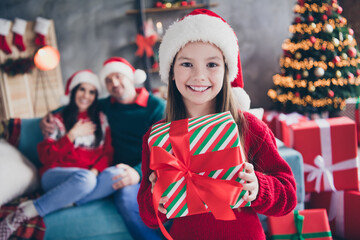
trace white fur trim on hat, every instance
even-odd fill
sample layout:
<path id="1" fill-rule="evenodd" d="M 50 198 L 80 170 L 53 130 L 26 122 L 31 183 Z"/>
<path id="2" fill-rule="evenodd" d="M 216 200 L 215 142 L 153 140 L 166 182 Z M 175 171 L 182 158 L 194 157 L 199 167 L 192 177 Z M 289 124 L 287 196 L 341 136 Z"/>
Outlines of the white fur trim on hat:
<path id="1" fill-rule="evenodd" d="M 105 78 L 110 74 L 115 73 L 120 73 L 124 75 L 134 82 L 135 84 L 139 84 L 143 83 L 146 79 L 146 74 L 143 70 L 139 69 L 135 69 L 135 73 L 131 67 L 124 63 L 115 61 L 113 62 L 108 63 L 101 69 L 100 73 L 100 77 L 102 82 L 105 82 Z"/>
<path id="2" fill-rule="evenodd" d="M 234 97 L 239 107 L 239 110 L 244 111 L 249 111 L 250 107 L 250 105 L 251 101 L 249 96 L 245 91 L 243 88 L 237 87 L 233 87 L 230 89 L 232 89 Z"/>
<path id="3" fill-rule="evenodd" d="M 96 74 L 87 71 L 83 71 L 81 72 L 80 72 L 76 75 L 73 78 L 69 86 L 69 91 L 71 92 L 72 89 L 76 86 L 81 83 L 87 83 L 91 84 L 95 86 L 99 94 L 101 93 L 101 88 L 99 80 Z"/>
<path id="4" fill-rule="evenodd" d="M 159 50 L 159 63 L 161 80 L 166 83 L 168 82 L 170 68 L 177 53 L 189 42 L 195 42 L 200 41 L 212 43 L 218 47 L 222 52 L 229 70 L 229 79 L 231 83 L 236 78 L 238 71 L 238 58 L 239 50 L 237 38 L 232 28 L 225 22 L 222 19 L 203 14 L 196 15 L 190 15 L 172 24 L 168 29 L 162 40 Z"/>

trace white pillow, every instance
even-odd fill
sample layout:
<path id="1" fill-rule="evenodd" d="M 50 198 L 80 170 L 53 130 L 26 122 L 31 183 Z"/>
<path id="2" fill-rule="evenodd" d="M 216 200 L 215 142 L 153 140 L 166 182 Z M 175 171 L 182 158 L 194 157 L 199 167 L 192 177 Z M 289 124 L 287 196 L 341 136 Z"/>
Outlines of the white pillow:
<path id="1" fill-rule="evenodd" d="M 36 168 L 26 157 L 22 155 L 20 151 L 3 139 L 0 139 L 0 206 L 24 194 L 29 193 L 36 190 L 40 186 L 39 182 L 38 173 Z"/>

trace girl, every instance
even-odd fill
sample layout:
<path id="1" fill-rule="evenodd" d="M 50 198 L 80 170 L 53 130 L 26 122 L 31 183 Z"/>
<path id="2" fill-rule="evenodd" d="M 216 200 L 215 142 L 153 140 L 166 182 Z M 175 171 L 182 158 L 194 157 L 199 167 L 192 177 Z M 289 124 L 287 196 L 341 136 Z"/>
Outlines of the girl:
<path id="1" fill-rule="evenodd" d="M 239 177 L 247 182 L 242 187 L 249 192 L 242 199 L 251 202 L 251 207 L 234 210 L 236 220 L 228 221 L 216 220 L 211 213 L 207 213 L 174 218 L 169 234 L 175 239 L 265 239 L 265 235 L 256 213 L 277 216 L 285 215 L 293 210 L 296 205 L 295 181 L 290 168 L 278 153 L 274 137 L 270 130 L 259 119 L 245 111 L 249 106 L 249 99 L 242 89 L 243 85 L 237 39 L 233 29 L 220 17 L 211 11 L 203 9 L 198 9 L 171 25 L 164 36 L 159 50 L 160 70 L 161 79 L 168 83 L 168 95 L 165 121 L 172 121 L 187 118 L 198 117 L 210 114 L 230 111 L 238 125 L 240 136 L 246 155 L 245 172 L 240 172 Z M 144 137 L 143 148 L 143 159 L 142 166 L 143 176 L 138 196 L 140 214 L 144 222 L 149 226 L 155 228 L 158 224 L 152 202 L 152 189 L 158 177 L 149 169 L 149 152 L 148 141 L 150 130 Z M 161 197 L 158 209 L 161 222 L 167 221 L 166 210 L 163 205 L 168 201 L 168 197 Z M 231 86 L 236 87 L 236 97 L 240 105 L 236 106 Z"/>
<path id="2" fill-rule="evenodd" d="M 70 102 L 62 111 L 54 114 L 56 126 L 55 131 L 46 139 L 38 145 L 39 158 L 43 165 L 39 172 L 41 176 L 42 188 L 46 194 L 33 201 L 31 200 L 21 203 L 14 213 L 7 216 L 0 224 L 1 239 L 6 239 L 24 222 L 39 215 L 42 217 L 52 212 L 74 204 L 79 205 L 97 199 L 105 197 L 114 192 L 111 180 L 114 171 L 121 171 L 121 169 L 115 167 L 107 168 L 111 163 L 113 159 L 113 149 L 111 143 L 110 129 L 109 129 L 105 115 L 99 111 L 97 104 L 97 98 L 100 92 L 100 83 L 97 76 L 89 70 L 82 70 L 72 75 L 66 85 L 65 100 L 71 91 Z"/>

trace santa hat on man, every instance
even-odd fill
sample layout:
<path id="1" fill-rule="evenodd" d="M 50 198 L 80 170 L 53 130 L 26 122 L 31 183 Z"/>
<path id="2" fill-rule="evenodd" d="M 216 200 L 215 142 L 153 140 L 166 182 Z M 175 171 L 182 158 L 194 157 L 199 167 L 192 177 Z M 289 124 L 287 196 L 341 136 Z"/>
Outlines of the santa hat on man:
<path id="1" fill-rule="evenodd" d="M 124 75 L 134 82 L 135 84 L 139 84 L 143 83 L 146 79 L 146 72 L 140 69 L 135 69 L 126 59 L 119 57 L 112 57 L 107 60 L 104 63 L 100 73 L 100 78 L 103 83 L 105 83 L 105 79 L 109 74 L 116 73 L 120 73 Z"/>
<path id="2" fill-rule="evenodd" d="M 160 77 L 163 82 L 168 83 L 170 68 L 176 55 L 187 43 L 200 41 L 212 43 L 221 50 L 225 58 L 225 62 L 228 67 L 228 73 L 233 91 L 242 111 L 247 111 L 250 107 L 250 98 L 244 90 L 238 41 L 235 32 L 225 20 L 210 10 L 204 9 L 196 9 L 187 15 L 182 19 L 172 24 L 167 30 L 162 40 L 159 50 L 159 57 Z"/>
<path id="3" fill-rule="evenodd" d="M 62 96 L 60 100 L 62 105 L 65 105 L 69 103 L 70 97 L 71 90 L 79 84 L 84 83 L 88 83 L 94 85 L 98 92 L 98 97 L 101 93 L 101 87 L 99 79 L 97 75 L 90 70 L 86 69 L 87 70 L 81 70 L 74 73 L 67 81 L 65 89 L 65 95 Z"/>

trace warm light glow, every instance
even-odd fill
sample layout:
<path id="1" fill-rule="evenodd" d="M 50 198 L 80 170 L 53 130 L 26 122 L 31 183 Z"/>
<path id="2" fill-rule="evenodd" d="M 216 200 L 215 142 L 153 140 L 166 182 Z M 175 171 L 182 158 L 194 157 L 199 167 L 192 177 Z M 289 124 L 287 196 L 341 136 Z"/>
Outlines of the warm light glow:
<path id="1" fill-rule="evenodd" d="M 34 57 L 34 63 L 37 68 L 43 71 L 48 71 L 54 69 L 59 63 L 60 59 L 60 55 L 58 50 L 50 46 L 47 46 L 40 48 L 36 53 Z"/>

